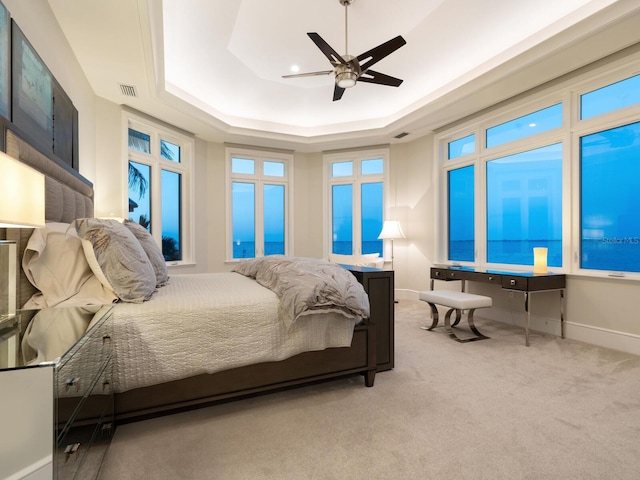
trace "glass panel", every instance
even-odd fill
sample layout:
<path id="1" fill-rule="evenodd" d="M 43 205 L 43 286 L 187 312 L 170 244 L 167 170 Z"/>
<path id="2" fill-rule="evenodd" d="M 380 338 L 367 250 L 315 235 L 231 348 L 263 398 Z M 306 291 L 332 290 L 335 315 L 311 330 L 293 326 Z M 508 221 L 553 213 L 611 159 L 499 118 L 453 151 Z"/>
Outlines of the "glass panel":
<path id="1" fill-rule="evenodd" d="M 640 272 L 640 218 L 637 212 L 640 201 L 640 122 L 581 137 L 581 268 L 615 271 Z"/>
<path id="2" fill-rule="evenodd" d="M 255 161 L 251 159 L 232 158 L 231 163 L 232 161 L 232 173 L 238 174 L 242 174 L 255 175 Z"/>
<path id="3" fill-rule="evenodd" d="M 285 251 L 285 187 L 282 185 L 270 185 L 266 184 L 263 189 L 264 201 L 264 255 L 270 255 L 277 254 L 284 255 Z"/>
<path id="4" fill-rule="evenodd" d="M 179 163 L 181 162 L 181 147 L 178 145 L 172 143 L 165 140 L 161 140 L 161 157 L 165 159 Z"/>
<path id="5" fill-rule="evenodd" d="M 362 235 L 362 242 L 361 251 L 363 254 L 376 253 L 383 254 L 383 241 L 377 238 L 382 229 L 383 221 L 383 185 L 381 181 L 374 183 L 366 183 L 361 186 L 362 223 L 361 227 Z"/>
<path id="6" fill-rule="evenodd" d="M 353 176 L 353 162 L 350 161 L 346 162 L 336 162 L 332 164 L 332 177 Z"/>
<path id="7" fill-rule="evenodd" d="M 255 185 L 252 183 L 232 182 L 232 227 L 233 249 L 233 258 L 255 258 Z"/>
<path id="8" fill-rule="evenodd" d="M 470 154 L 475 152 L 475 133 L 467 136 L 453 141 L 448 143 L 448 154 L 447 159 L 453 159 L 465 155 Z"/>
<path id="9" fill-rule="evenodd" d="M 332 186 L 332 253 L 339 254 L 353 254 L 352 243 L 353 219 L 352 209 L 353 201 L 353 186 L 350 184 L 346 185 L 336 185 Z"/>
<path id="10" fill-rule="evenodd" d="M 150 152 L 150 135 L 137 131 L 133 129 L 129 128 L 128 131 L 128 148 L 134 150 L 149 154 Z"/>
<path id="11" fill-rule="evenodd" d="M 162 246 L 163 255 L 166 261 L 177 261 L 182 260 L 181 245 L 181 174 L 165 170 L 161 171 L 161 186 Z"/>
<path id="12" fill-rule="evenodd" d="M 533 247 L 548 247 L 548 266 L 562 267 L 562 144 L 560 143 L 493 160 L 487 163 L 487 262 L 494 263 L 533 265 Z"/>
<path id="13" fill-rule="evenodd" d="M 129 161 L 128 168 L 128 183 L 129 219 L 136 222 L 150 230 L 151 220 L 151 209 L 150 178 L 151 168 L 147 165 Z"/>
<path id="14" fill-rule="evenodd" d="M 383 159 L 372 159 L 368 160 L 363 160 L 361 163 L 361 175 L 383 174 L 383 166 L 384 164 Z"/>
<path id="15" fill-rule="evenodd" d="M 562 126 L 562 104 L 559 103 L 507 122 L 487 129 L 486 134 L 486 144 L 487 148 L 492 147 L 533 135 Z"/>
<path id="16" fill-rule="evenodd" d="M 285 163 L 281 162 L 263 161 L 263 167 L 264 175 L 269 176 L 280 177 L 284 177 L 285 167 Z"/>
<path id="17" fill-rule="evenodd" d="M 640 74 L 626 79 L 582 95 L 580 96 L 580 119 L 586 119 L 618 109 L 620 109 L 640 102 Z"/>
<path id="18" fill-rule="evenodd" d="M 465 261 L 472 262 L 475 258 L 475 239 L 474 235 L 475 217 L 474 169 L 473 165 L 447 172 L 448 173 L 448 261 Z"/>

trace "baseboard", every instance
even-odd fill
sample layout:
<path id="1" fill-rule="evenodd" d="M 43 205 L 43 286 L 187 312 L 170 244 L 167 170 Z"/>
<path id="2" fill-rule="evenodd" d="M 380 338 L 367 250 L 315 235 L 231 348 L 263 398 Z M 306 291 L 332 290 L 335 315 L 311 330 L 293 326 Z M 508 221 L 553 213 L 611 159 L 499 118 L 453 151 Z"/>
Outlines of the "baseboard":
<path id="1" fill-rule="evenodd" d="M 633 334 L 567 321 L 565 320 L 565 338 L 574 340 L 601 347 L 608 348 L 640 356 L 640 335 Z M 479 321 L 484 318 L 524 328 L 525 322 L 524 310 L 520 311 L 501 309 L 495 307 L 476 312 L 475 318 Z M 532 315 L 530 321 L 530 330 L 560 337 L 560 319 Z M 396 290 L 396 299 L 419 300 L 417 291 L 405 290 Z"/>
<path id="2" fill-rule="evenodd" d="M 12 474 L 8 477 L 6 477 L 6 480 L 44 480 L 53 478 L 53 463 L 52 456 L 50 455 L 37 461 L 19 471 Z"/>

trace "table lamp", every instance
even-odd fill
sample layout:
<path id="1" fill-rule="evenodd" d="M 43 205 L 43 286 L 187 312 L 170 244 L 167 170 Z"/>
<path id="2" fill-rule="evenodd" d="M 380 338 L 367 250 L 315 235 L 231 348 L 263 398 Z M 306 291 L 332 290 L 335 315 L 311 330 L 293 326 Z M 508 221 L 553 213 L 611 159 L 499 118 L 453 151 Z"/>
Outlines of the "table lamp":
<path id="1" fill-rule="evenodd" d="M 393 271 L 393 263 L 394 259 L 393 250 L 393 239 L 399 239 L 406 238 L 401 228 L 399 221 L 394 221 L 390 220 L 388 221 L 384 221 L 382 230 L 378 237 L 378 238 L 383 240 L 387 239 L 391 240 L 391 268 Z"/>
<path id="2" fill-rule="evenodd" d="M 0 191 L 4 195 L 0 203 L 0 228 L 31 228 L 45 226 L 45 186 L 44 175 L 0 151 Z M 0 319 L 14 315 L 16 311 L 16 278 L 18 262 L 15 242 L 3 240 L 0 244 Z"/>
<path id="3" fill-rule="evenodd" d="M 533 273 L 544 273 L 546 274 L 548 270 L 547 263 L 548 249 L 545 247 L 533 247 L 534 259 L 534 264 Z"/>

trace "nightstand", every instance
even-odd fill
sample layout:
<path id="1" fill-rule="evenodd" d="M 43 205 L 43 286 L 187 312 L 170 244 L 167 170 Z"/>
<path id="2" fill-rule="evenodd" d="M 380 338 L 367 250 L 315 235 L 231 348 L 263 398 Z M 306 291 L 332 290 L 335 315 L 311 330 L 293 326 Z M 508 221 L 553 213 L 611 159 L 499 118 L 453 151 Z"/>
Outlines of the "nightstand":
<path id="1" fill-rule="evenodd" d="M 0 478 L 54 479 L 97 478 L 105 454 L 113 433 L 112 344 L 112 305 L 51 308 L 40 310 L 23 310 L 0 326 L 0 422 L 5 432 L 16 432 L 0 438 L 0 451 L 3 457 L 0 463 Z"/>

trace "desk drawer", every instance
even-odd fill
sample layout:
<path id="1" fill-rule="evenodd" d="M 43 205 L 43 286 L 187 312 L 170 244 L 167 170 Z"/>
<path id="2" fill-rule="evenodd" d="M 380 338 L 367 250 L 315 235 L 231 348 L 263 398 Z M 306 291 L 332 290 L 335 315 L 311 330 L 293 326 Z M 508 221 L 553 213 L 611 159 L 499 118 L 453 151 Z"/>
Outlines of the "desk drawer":
<path id="1" fill-rule="evenodd" d="M 518 290 L 527 291 L 528 289 L 528 277 L 503 275 L 502 278 L 502 289 Z"/>

